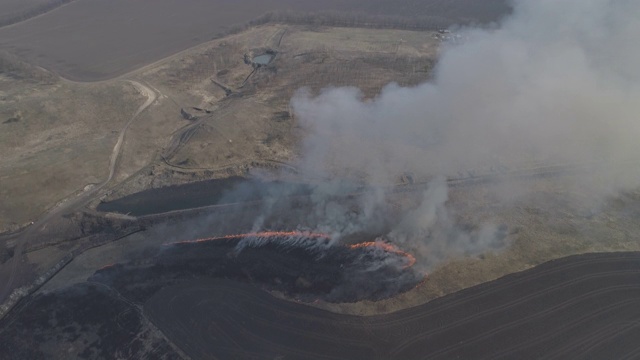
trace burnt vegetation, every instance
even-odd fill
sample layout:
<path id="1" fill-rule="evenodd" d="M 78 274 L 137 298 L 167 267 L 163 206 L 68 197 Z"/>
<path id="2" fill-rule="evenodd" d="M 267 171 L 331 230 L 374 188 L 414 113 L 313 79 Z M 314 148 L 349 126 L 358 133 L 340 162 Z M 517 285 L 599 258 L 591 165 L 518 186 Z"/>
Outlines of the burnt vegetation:
<path id="1" fill-rule="evenodd" d="M 239 252 L 236 248 L 239 239 L 232 239 L 198 243 L 175 244 L 164 248 L 158 256 L 142 257 L 127 264 L 117 265 L 97 271 L 91 280 L 108 285 L 138 304 L 142 304 L 160 289 L 170 284 L 181 283 L 188 280 L 225 278 L 247 283 L 251 283 L 268 290 L 280 292 L 293 299 L 306 302 L 321 300 L 329 302 L 356 302 L 362 300 L 380 300 L 411 289 L 423 279 L 414 269 L 397 266 L 404 261 L 399 254 L 373 252 L 366 248 L 351 249 L 344 246 L 336 246 L 321 251 L 293 246 L 282 246 L 276 242 L 257 247 L 248 247 Z"/>
<path id="2" fill-rule="evenodd" d="M 640 298 L 638 253 L 618 253 L 577 256 L 549 262 L 535 268 L 471 288 L 413 308 L 378 316 L 353 316 L 331 313 L 301 304 L 278 299 L 253 286 L 233 281 L 192 277 L 178 283 L 166 282 L 147 293 L 138 305 L 131 301 L 136 294 L 116 291 L 118 284 L 107 284 L 97 275 L 87 283 L 74 285 L 62 290 L 36 296 L 0 322 L 0 355 L 3 359 L 80 358 L 143 358 L 178 359 L 174 345 L 193 359 L 240 359 L 269 358 L 324 359 L 328 357 L 361 359 L 435 359 L 468 358 L 479 359 L 514 358 L 522 359 L 557 358 L 635 358 L 640 351 L 638 344 L 640 311 L 637 305 Z M 147 317 L 171 340 L 171 345 L 151 328 Z M 309 282 L 300 279 L 298 286 L 308 286 Z M 139 278 L 128 276 L 129 283 L 134 283 Z M 112 268 L 111 276 L 119 271 Z"/>
<path id="3" fill-rule="evenodd" d="M 62 358 L 91 359 L 125 358 L 134 359 L 181 359 L 164 339 L 158 336 L 145 321 L 140 311 L 127 300 L 100 284 L 85 283 L 52 293 L 37 295 L 0 322 L 0 358 L 5 359 L 39 359 Z"/>
<path id="4" fill-rule="evenodd" d="M 558 260 L 412 308 L 384 315 L 364 317 L 339 315 L 276 299 L 249 286 L 231 282 L 194 281 L 162 289 L 144 305 L 155 323 L 192 357 L 249 358 L 256 353 L 272 357 L 316 359 L 335 358 L 366 359 L 487 359 L 508 358 L 529 359 L 552 358 L 635 358 L 640 351 L 636 340 L 640 330 L 637 321 L 640 315 L 637 305 L 640 294 L 640 288 L 635 280 L 638 274 L 638 253 L 595 254 Z"/>

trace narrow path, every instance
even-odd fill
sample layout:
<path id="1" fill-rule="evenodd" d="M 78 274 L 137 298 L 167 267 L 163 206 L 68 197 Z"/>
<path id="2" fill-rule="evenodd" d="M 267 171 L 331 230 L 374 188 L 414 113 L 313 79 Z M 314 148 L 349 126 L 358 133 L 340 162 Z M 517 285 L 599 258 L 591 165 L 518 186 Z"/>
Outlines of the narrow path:
<path id="1" fill-rule="evenodd" d="M 120 157 L 126 132 L 134 120 L 156 100 L 157 94 L 148 87 L 136 81 L 128 80 L 147 99 L 137 110 L 122 129 L 112 152 L 110 160 L 108 177 L 99 185 L 72 199 L 68 199 L 60 205 L 51 209 L 43 216 L 26 229 L 17 237 L 13 257 L 8 265 L 10 265 L 9 276 L 0 293 L 0 300 L 4 304 L 11 293 L 17 270 L 19 264 L 22 259 L 23 252 L 28 239 L 37 234 L 39 230 L 43 229 L 50 220 L 57 216 L 73 211 L 78 208 L 85 205 L 92 200 L 94 195 L 107 185 L 113 178 L 116 171 L 118 161 Z"/>
<path id="2" fill-rule="evenodd" d="M 129 81 L 141 94 L 148 99 L 140 106 L 136 112 L 125 125 L 120 132 L 117 142 L 113 149 L 110 161 L 109 176 L 101 186 L 102 187 L 112 180 L 116 170 L 118 160 L 120 156 L 122 146 L 126 132 L 135 119 L 157 99 L 157 94 L 147 86 L 135 81 L 129 80 Z"/>

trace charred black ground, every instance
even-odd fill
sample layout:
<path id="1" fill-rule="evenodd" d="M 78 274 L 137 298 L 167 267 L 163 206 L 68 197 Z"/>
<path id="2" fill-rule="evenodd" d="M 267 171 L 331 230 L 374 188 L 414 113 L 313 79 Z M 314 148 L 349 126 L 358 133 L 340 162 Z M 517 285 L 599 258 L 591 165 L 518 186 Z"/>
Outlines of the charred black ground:
<path id="1" fill-rule="evenodd" d="M 3 319 L 0 326 L 0 359 L 67 359 L 71 358 L 86 359 L 105 359 L 116 358 L 139 359 L 181 359 L 164 338 L 156 332 L 133 303 L 119 295 L 113 290 L 101 284 L 89 282 L 69 287 L 63 290 L 48 294 L 38 295 L 26 302 L 9 316 Z"/>
<path id="2" fill-rule="evenodd" d="M 140 358 L 143 351 L 152 349 L 147 358 L 170 359 L 178 358 L 174 345 L 193 359 L 320 359 L 337 358 L 360 359 L 514 359 L 564 358 L 581 359 L 635 359 L 640 353 L 640 325 L 640 253 L 608 253 L 575 256 L 555 261 L 447 296 L 420 306 L 385 315 L 365 317 L 334 314 L 298 303 L 278 299 L 247 283 L 206 277 L 162 279 L 163 286 L 138 293 L 123 285 L 124 281 L 136 282 L 145 272 L 133 271 L 134 264 L 100 271 L 89 281 L 47 294 L 38 295 L 23 304 L 0 323 L 0 359 L 86 358 L 113 358 L 113 354 L 128 358 Z M 165 267 L 180 263 L 179 258 L 196 249 L 189 246 L 175 251 L 172 260 L 164 260 Z M 171 345 L 154 331 L 155 325 L 170 340 Z M 215 244 L 221 250 L 231 244 Z M 146 272 L 145 276 L 161 273 Z"/>
<path id="3" fill-rule="evenodd" d="M 208 282 L 197 281 L 163 289 L 144 305 L 152 320 L 186 352 L 194 358 L 206 358 L 212 354 L 217 358 L 260 358 L 323 359 L 334 358 L 357 359 L 537 359 L 545 358 L 600 359 L 604 358 L 629 359 L 639 356 L 640 314 L 640 253 L 620 253 L 577 256 L 550 262 L 528 271 L 516 274 L 445 297 L 424 305 L 385 315 L 365 317 L 339 315 L 276 299 L 251 287 L 232 282 Z"/>
<path id="4" fill-rule="evenodd" d="M 411 289 L 423 280 L 423 276 L 412 269 L 402 255 L 364 247 L 351 249 L 345 246 L 333 246 L 319 250 L 313 247 L 315 243 L 327 239 L 307 239 L 310 247 L 286 246 L 287 238 L 272 238 L 268 244 L 257 247 L 246 247 L 238 252 L 236 248 L 241 238 L 226 239 L 194 243 L 171 244 L 166 246 L 158 253 L 129 263 L 110 266 L 96 272 L 89 280 L 105 284 L 115 289 L 124 296 L 139 304 L 143 303 L 157 291 L 168 285 L 195 279 L 231 279 L 246 283 L 251 283 L 271 291 L 277 291 L 297 300 L 307 302 L 319 300 L 331 302 L 348 302 L 383 299 Z"/>

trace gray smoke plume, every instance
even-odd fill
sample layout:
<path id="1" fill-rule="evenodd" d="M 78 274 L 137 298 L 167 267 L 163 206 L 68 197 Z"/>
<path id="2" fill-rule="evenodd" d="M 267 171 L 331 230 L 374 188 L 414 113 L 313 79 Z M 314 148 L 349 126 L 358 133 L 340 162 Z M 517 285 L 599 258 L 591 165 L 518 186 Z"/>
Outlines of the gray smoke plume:
<path id="1" fill-rule="evenodd" d="M 474 254 L 499 246 L 496 227 L 489 225 L 473 233 L 456 231 L 447 206 L 447 186 L 442 177 L 455 177 L 461 174 L 488 173 L 497 169 L 517 169 L 548 165 L 589 165 L 597 167 L 597 176 L 586 175 L 584 182 L 573 184 L 579 189 L 603 196 L 639 185 L 640 177 L 638 156 L 640 149 L 640 49 L 635 45 L 640 29 L 640 3 L 636 0 L 515 0 L 513 14 L 491 28 L 458 30 L 463 42 L 445 45 L 432 81 L 410 88 L 389 84 L 374 98 L 368 99 L 355 87 L 323 89 L 318 95 L 302 89 L 290 101 L 296 120 L 309 131 L 303 142 L 300 166 L 305 171 L 331 178 L 351 179 L 371 184 L 391 184 L 407 170 L 422 178 L 436 178 L 423 195 L 422 203 L 387 234 L 395 242 L 410 244 L 412 248 L 429 247 L 423 252 L 431 264 L 449 254 Z M 384 194 L 366 198 L 366 211 L 349 226 L 362 226 L 375 221 Z M 344 209 L 329 211 L 326 202 L 320 208 L 326 210 L 329 227 L 345 217 Z"/>
<path id="2" fill-rule="evenodd" d="M 514 165 L 532 162 L 555 164 L 588 162 L 617 163 L 633 159 L 640 148 L 637 140 L 640 130 L 638 96 L 640 92 L 640 50 L 633 45 L 640 28 L 640 3 L 633 1 L 593 0 L 515 1 L 513 15 L 504 20 L 497 29 L 462 29 L 464 43 L 446 46 L 432 81 L 409 89 L 390 83 L 375 99 L 365 99 L 357 88 L 328 88 L 315 97 L 305 91 L 299 92 L 292 101 L 292 107 L 300 122 L 313 130 L 305 140 L 303 165 L 311 171 L 322 169 L 336 175 L 348 173 L 367 177 L 371 181 L 388 181 L 407 169 L 426 175 L 453 175 L 460 171 L 499 165 Z"/>

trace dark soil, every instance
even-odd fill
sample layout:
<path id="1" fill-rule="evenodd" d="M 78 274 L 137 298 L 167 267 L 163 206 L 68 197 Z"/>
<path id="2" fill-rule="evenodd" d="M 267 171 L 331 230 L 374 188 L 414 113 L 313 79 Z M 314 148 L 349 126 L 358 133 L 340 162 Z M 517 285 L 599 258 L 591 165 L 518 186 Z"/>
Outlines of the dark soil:
<path id="1" fill-rule="evenodd" d="M 221 278 L 256 284 L 265 289 L 278 291 L 298 300 L 308 302 L 319 300 L 331 302 L 353 302 L 363 300 L 380 300 L 411 289 L 421 281 L 422 277 L 411 269 L 402 267 L 406 262 L 402 256 L 364 248 L 350 249 L 343 246 L 333 246 L 324 250 L 310 250 L 295 246 L 278 245 L 285 239 L 275 238 L 271 244 L 258 247 L 246 247 L 241 252 L 236 252 L 237 239 L 170 245 L 153 257 L 145 257 L 127 264 L 116 265 L 97 272 L 91 279 L 114 288 L 129 299 L 139 304 L 143 303 L 157 291 L 168 285 L 198 278 L 208 279 Z M 308 239 L 310 244 L 328 241 L 325 239 Z"/>
<path id="2" fill-rule="evenodd" d="M 193 359 L 323 359 L 334 358 L 357 359 L 522 359 L 560 358 L 583 359 L 636 358 L 640 351 L 640 253 L 616 253 L 581 255 L 558 260 L 441 298 L 420 306 L 384 315 L 363 317 L 331 313 L 299 303 L 277 299 L 258 287 L 305 288 L 315 294 L 326 293 L 317 281 L 324 270 L 324 284 L 337 284 L 333 277 L 341 278 L 340 271 L 326 269 L 329 264 L 335 268 L 338 260 L 349 263 L 350 254 L 339 251 L 327 260 L 296 251 L 285 252 L 273 247 L 263 247 L 237 255 L 224 260 L 222 254 L 233 242 L 203 246 L 177 246 L 160 255 L 152 262 L 139 261 L 98 271 L 88 282 L 51 293 L 28 298 L 0 322 L 0 359 L 38 359 L 61 358 L 99 359 L 125 358 L 146 359 L 175 359 L 179 357 L 166 341 L 150 329 L 144 317 L 148 317 L 172 343 Z M 359 283 L 364 288 L 369 283 L 381 282 L 380 277 Z M 221 280 L 213 277 L 236 277 L 243 281 Z M 296 272 L 305 279 L 289 283 Z M 282 280 L 269 283 L 270 277 L 276 274 Z M 142 306 L 130 301 L 145 301 Z"/>
<path id="3" fill-rule="evenodd" d="M 577 359 L 638 359 L 640 344 L 637 340 L 640 335 L 640 253 L 623 253 L 576 256 L 547 263 L 533 269 L 465 290 L 420 306 L 385 315 L 366 317 L 340 315 L 277 299 L 255 288 L 235 282 L 195 281 L 162 289 L 145 304 L 146 311 L 154 321 L 178 346 L 195 359 L 204 359 L 208 357 L 242 359 L 269 358 L 302 359 L 546 359 L 554 358 Z"/>
<path id="4" fill-rule="evenodd" d="M 139 310 L 102 285 L 85 283 L 52 293 L 37 295 L 20 306 L 0 322 L 0 358 L 8 360 L 41 359 L 113 359 L 117 358 L 138 359 L 180 359 L 164 339 L 154 335 L 142 320 Z"/>

